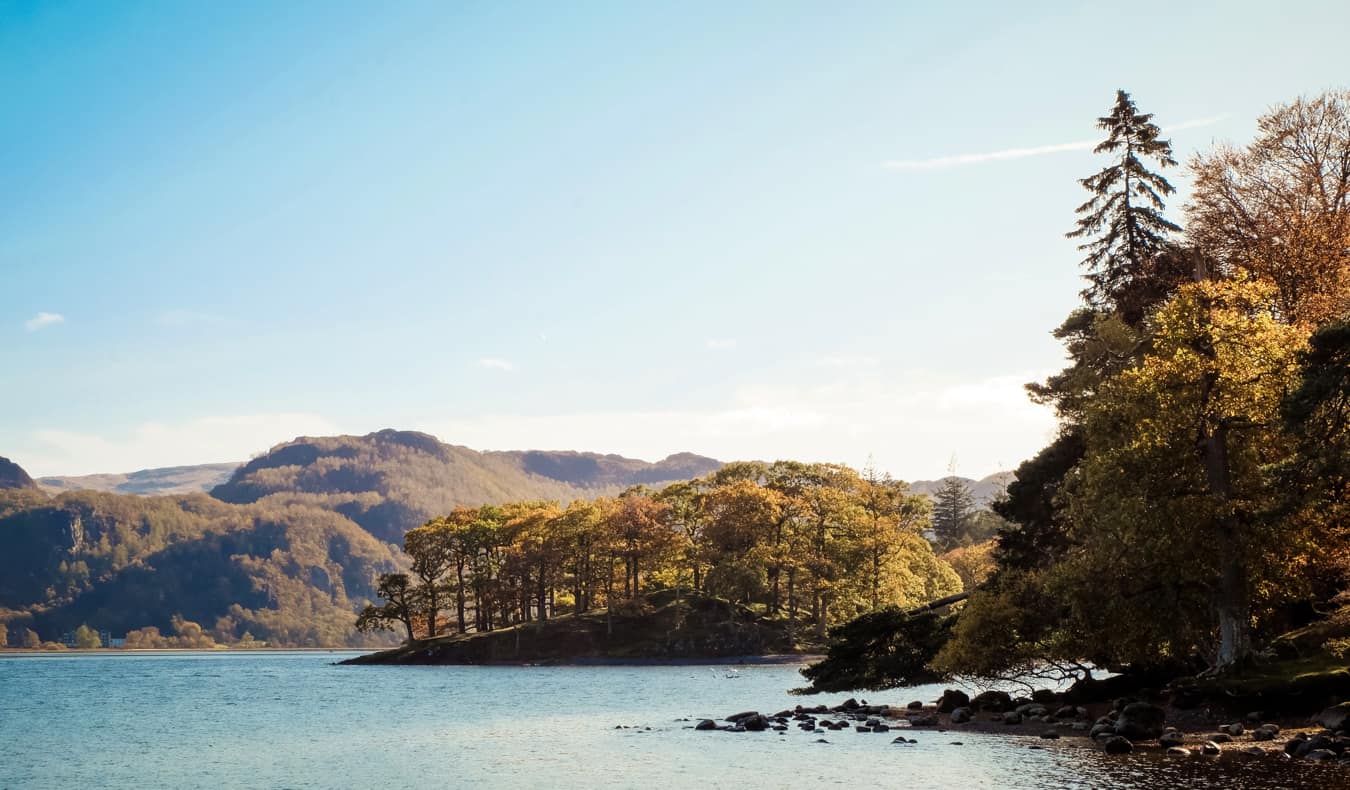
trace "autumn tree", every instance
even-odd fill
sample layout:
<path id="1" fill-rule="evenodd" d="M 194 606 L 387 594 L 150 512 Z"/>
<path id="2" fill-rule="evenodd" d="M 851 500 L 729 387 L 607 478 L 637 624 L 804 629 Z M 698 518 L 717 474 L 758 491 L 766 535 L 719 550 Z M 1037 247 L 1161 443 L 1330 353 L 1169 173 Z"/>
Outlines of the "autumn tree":
<path id="1" fill-rule="evenodd" d="M 412 573 L 416 578 L 417 589 L 416 597 L 422 604 L 423 611 L 418 613 L 425 624 L 427 638 L 434 638 L 438 633 L 438 622 L 447 585 L 443 577 L 455 561 L 454 542 L 455 533 L 450 522 L 445 519 L 436 519 L 410 531 L 404 535 L 404 550 L 412 560 Z"/>
<path id="2" fill-rule="evenodd" d="M 1258 119 L 1258 137 L 1246 147 L 1222 145 L 1191 160 L 1196 186 L 1187 210 L 1187 236 L 1216 260 L 1222 275 L 1248 274 L 1275 283 L 1275 309 L 1286 321 L 1297 321 L 1312 327 L 1345 316 L 1350 309 L 1350 90 L 1340 90 L 1278 106 Z"/>
<path id="3" fill-rule="evenodd" d="M 98 632 L 91 628 L 87 624 L 83 624 L 75 630 L 74 635 L 75 646 L 80 649 L 94 649 L 102 647 L 102 644 Z"/>
<path id="4" fill-rule="evenodd" d="M 380 629 L 388 629 L 401 625 L 404 629 L 408 644 L 414 640 L 413 621 L 418 607 L 416 591 L 407 573 L 382 574 L 377 583 L 378 595 L 386 601 L 378 606 L 370 603 L 359 613 L 356 624 L 358 630 L 364 632 Z"/>

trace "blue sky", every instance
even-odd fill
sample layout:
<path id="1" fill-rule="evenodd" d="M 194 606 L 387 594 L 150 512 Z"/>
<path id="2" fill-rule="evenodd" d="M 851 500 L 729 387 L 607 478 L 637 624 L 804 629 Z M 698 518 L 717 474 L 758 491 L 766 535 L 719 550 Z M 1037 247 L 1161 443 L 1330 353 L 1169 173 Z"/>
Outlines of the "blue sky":
<path id="1" fill-rule="evenodd" d="M 1082 193 L 1075 180 L 1100 166 L 1084 145 L 1121 86 L 1170 130 L 1180 160 L 1218 140 L 1246 141 L 1270 104 L 1345 84 L 1350 7 L 1343 3 L 1178 3 L 1133 20 L 1114 3 L 394 3 L 109 3 L 0 0 L 0 450 L 36 474 L 124 471 L 150 466 L 241 459 L 295 435 L 413 427 L 477 449 L 584 449 L 655 458 L 686 449 L 727 459 L 785 457 L 875 464 L 904 479 L 940 476 L 954 455 L 961 473 L 978 477 L 1031 456 L 1054 430 L 1050 414 L 1026 402 L 1020 386 L 1062 362 L 1049 332 L 1073 306 L 1080 286 L 1069 230 Z M 1185 193 L 1184 170 L 1167 173 Z"/>

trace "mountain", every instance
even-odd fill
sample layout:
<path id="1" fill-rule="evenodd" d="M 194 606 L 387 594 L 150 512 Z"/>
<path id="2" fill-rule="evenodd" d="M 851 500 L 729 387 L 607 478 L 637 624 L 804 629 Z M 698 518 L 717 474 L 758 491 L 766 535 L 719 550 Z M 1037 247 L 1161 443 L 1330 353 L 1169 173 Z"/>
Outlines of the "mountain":
<path id="1" fill-rule="evenodd" d="M 36 483 L 47 491 L 54 493 L 76 490 L 90 490 L 114 493 L 148 495 L 172 495 L 205 492 L 226 481 L 234 471 L 241 466 L 242 462 L 230 462 L 149 469 L 128 473 L 99 474 L 78 476 L 51 476 L 39 478 Z"/>
<path id="2" fill-rule="evenodd" d="M 320 507 L 289 503 L 227 504 L 200 493 L 181 497 L 148 497 L 87 491 L 67 492 L 54 497 L 32 490 L 0 492 L 0 617 L 11 627 L 33 628 L 46 640 L 85 623 L 117 633 L 152 626 L 167 634 L 179 620 L 193 621 L 228 642 L 248 633 L 257 638 L 283 645 L 336 645 L 365 643 L 365 637 L 354 633 L 355 610 L 375 596 L 375 576 L 404 567 L 406 561 L 397 548 L 379 541 L 342 515 Z"/>
<path id="3" fill-rule="evenodd" d="M 33 480 L 22 467 L 4 457 L 0 457 L 0 489 L 29 489 L 37 487 Z"/>
<path id="4" fill-rule="evenodd" d="M 382 540 L 399 543 L 404 532 L 461 504 L 471 506 L 540 499 L 565 501 L 615 493 L 634 484 L 658 485 L 703 474 L 721 467 L 721 462 L 690 454 L 674 455 L 657 463 L 589 453 L 532 451 L 485 453 L 442 442 L 429 434 L 388 429 L 361 436 L 303 437 L 276 446 L 241 467 L 210 493 L 224 502 L 246 504 L 274 498 L 326 507 L 351 519 Z"/>
<path id="5" fill-rule="evenodd" d="M 966 484 L 971 491 L 976 504 L 985 507 L 1003 495 L 1016 475 L 1010 471 L 1000 471 L 977 480 L 957 476 L 957 478 Z M 912 493 L 921 494 L 932 498 L 947 478 L 943 478 L 936 480 L 913 481 L 909 483 L 909 488 Z"/>

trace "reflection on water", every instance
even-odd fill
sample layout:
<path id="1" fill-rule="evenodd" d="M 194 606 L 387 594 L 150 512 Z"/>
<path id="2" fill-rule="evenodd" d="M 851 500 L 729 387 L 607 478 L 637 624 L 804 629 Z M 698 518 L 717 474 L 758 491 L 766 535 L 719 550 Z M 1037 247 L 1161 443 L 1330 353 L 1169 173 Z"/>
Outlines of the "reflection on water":
<path id="1" fill-rule="evenodd" d="M 562 788 L 621 787 L 868 787 L 891 784 L 912 788 L 1322 788 L 1347 786 L 1348 775 L 1336 767 L 1227 757 L 1222 762 L 1143 755 L 1109 758 L 1072 741 L 956 733 L 912 732 L 918 744 L 892 744 L 892 735 L 842 731 L 820 736 L 799 731 L 736 734 L 693 731 L 689 719 L 725 716 L 745 708 L 771 712 L 803 702 L 786 691 L 802 684 L 793 667 L 742 667 L 729 679 L 727 667 L 575 667 L 571 668 L 331 667 L 338 654 L 304 653 L 41 656 L 0 659 L 0 788 L 97 787 L 288 787 L 292 788 L 470 786 Z M 936 698 L 939 688 L 929 687 L 875 695 L 871 703 Z M 821 695 L 805 702 L 836 704 L 846 695 Z"/>

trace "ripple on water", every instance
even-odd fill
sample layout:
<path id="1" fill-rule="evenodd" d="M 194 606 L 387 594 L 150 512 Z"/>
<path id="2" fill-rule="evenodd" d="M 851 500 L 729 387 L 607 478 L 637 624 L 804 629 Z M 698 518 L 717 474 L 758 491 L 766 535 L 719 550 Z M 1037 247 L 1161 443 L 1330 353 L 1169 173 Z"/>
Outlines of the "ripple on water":
<path id="1" fill-rule="evenodd" d="M 783 734 L 695 732 L 691 723 L 747 709 L 776 710 L 803 702 L 786 691 L 802 684 L 793 666 L 744 667 L 733 680 L 705 667 L 334 667 L 334 654 L 217 653 L 13 658 L 0 660 L 0 787 L 53 788 L 73 785 L 146 788 L 495 786 L 548 788 L 769 786 L 796 787 L 1021 788 L 1055 790 L 1098 788 L 1323 788 L 1345 786 L 1347 775 L 1335 767 L 1227 757 L 1220 762 L 1139 754 L 1110 758 L 1071 742 L 967 733 L 909 732 L 918 743 L 900 746 L 886 735 L 837 732 L 818 745 L 818 735 L 793 729 Z M 936 698 L 937 687 L 874 696 L 873 703 Z M 809 703 L 837 704 L 845 695 L 822 695 Z"/>

